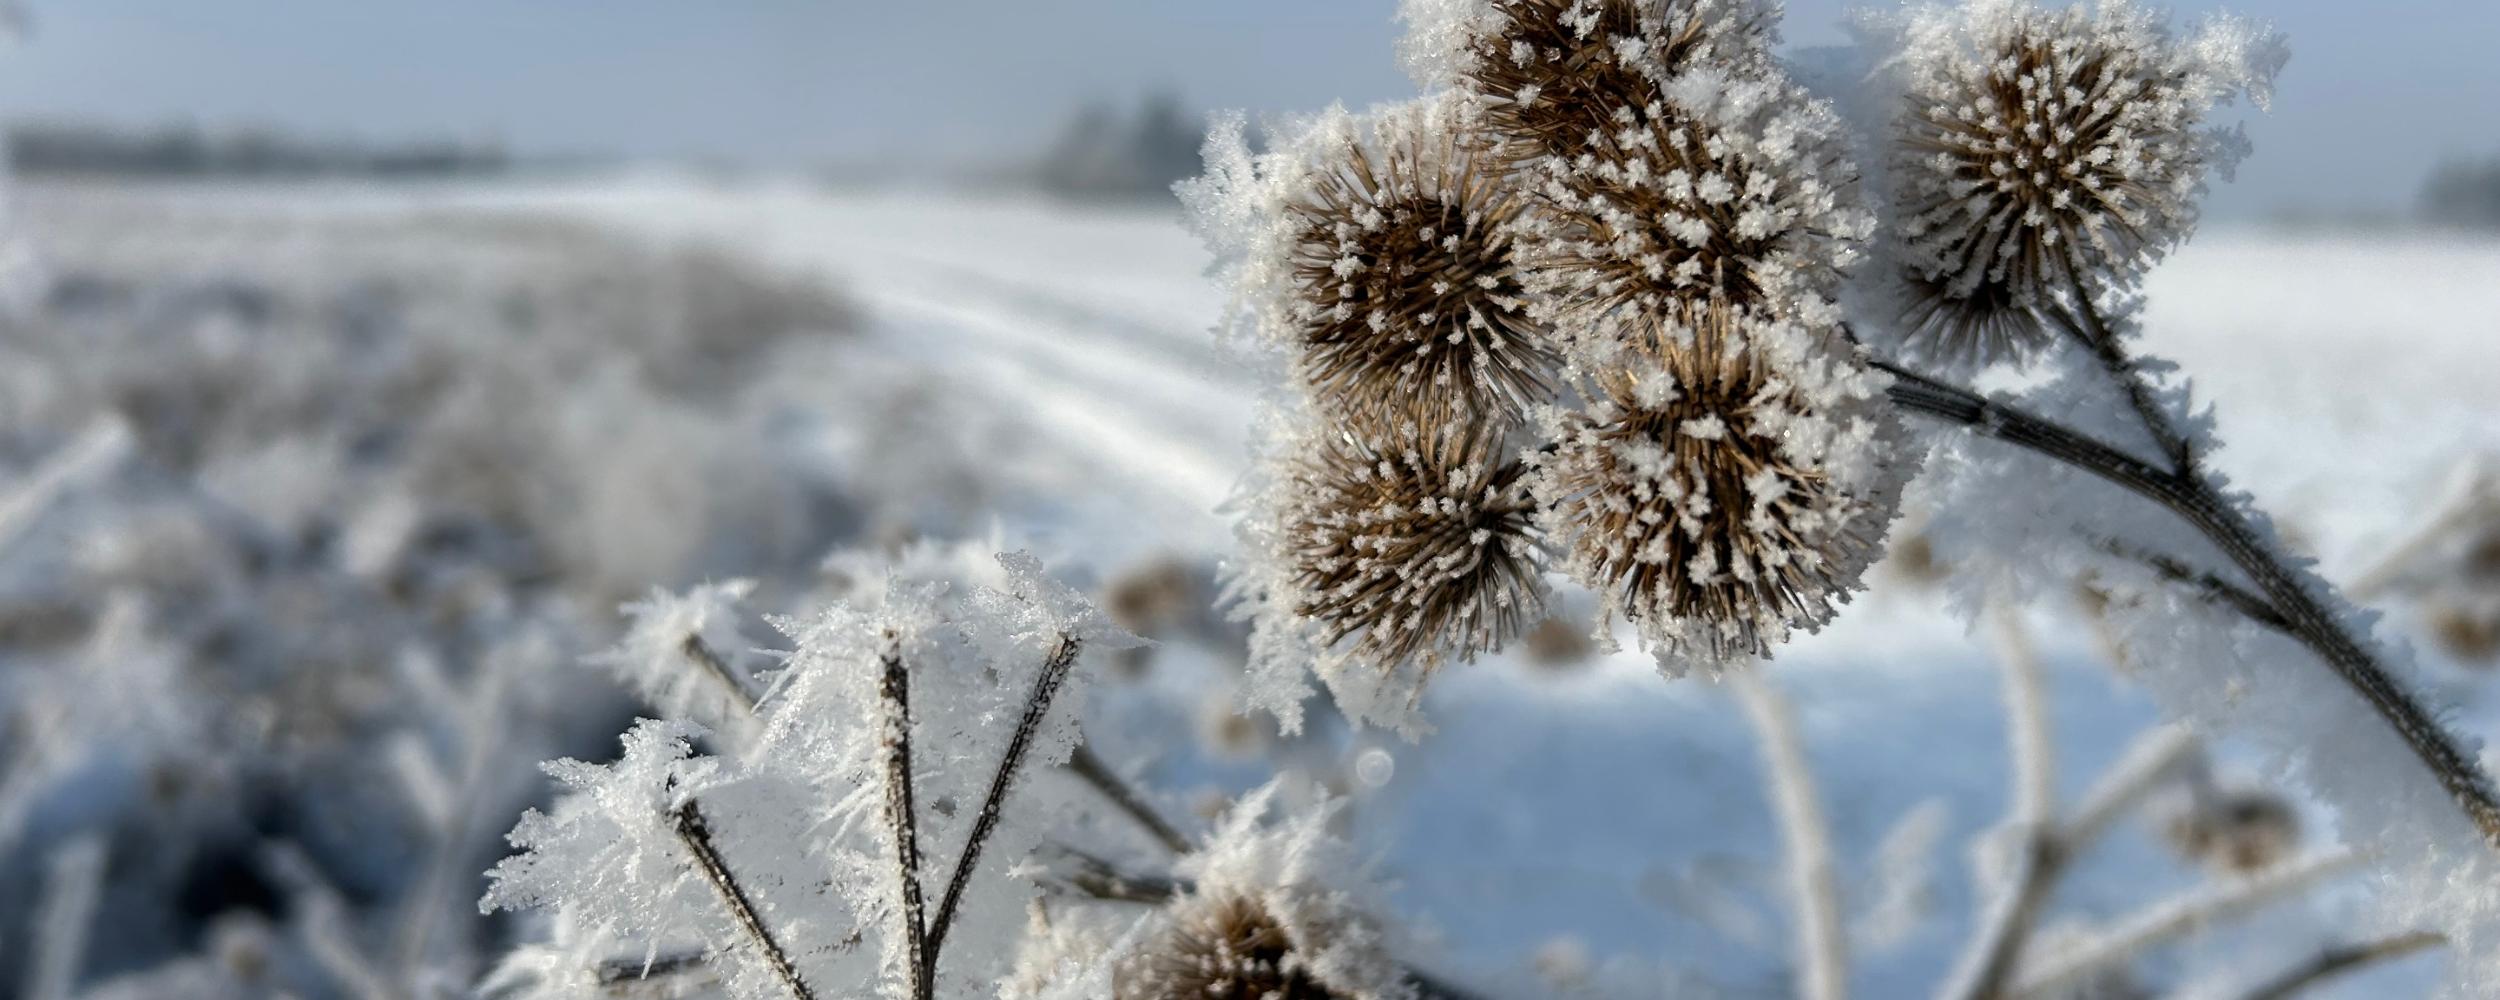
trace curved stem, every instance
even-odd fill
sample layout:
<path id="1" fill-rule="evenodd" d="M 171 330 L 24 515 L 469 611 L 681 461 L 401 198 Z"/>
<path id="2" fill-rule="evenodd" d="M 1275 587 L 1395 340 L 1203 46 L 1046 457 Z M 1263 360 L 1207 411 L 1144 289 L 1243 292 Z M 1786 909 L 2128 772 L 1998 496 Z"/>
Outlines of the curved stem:
<path id="1" fill-rule="evenodd" d="M 2334 977 L 2367 965 L 2403 958 L 2446 943 L 2444 936 L 2434 932 L 2416 931 L 2373 940 L 2327 948 L 2300 966 L 2285 972 L 2248 993 L 2243 1000 L 2284 1000 Z"/>
<path id="2" fill-rule="evenodd" d="M 738 882 L 715 844 L 706 821 L 695 801 L 689 799 L 674 812 L 674 825 L 677 836 L 738 927 L 754 941 L 764 961 L 794 1000 L 814 1000 L 814 993 L 801 977 L 788 953 L 767 924 L 746 889 Z"/>
<path id="3" fill-rule="evenodd" d="M 2394 730 L 2491 846 L 2500 850 L 2500 795 L 2474 760 L 2405 686 L 2346 626 L 2321 597 L 2325 583 L 2285 562 L 2263 541 L 2249 519 L 2202 475 L 2192 469 L 2163 470 L 2093 437 L 2015 407 L 1884 361 L 1872 365 L 1895 376 L 1889 397 L 1906 410 L 1960 424 L 1982 435 L 2013 444 L 2092 473 L 2170 510 L 2210 540 L 2248 577 L 2291 635 L 2317 655 Z"/>
<path id="4" fill-rule="evenodd" d="M 1060 688 L 1074 664 L 1081 643 L 1074 635 L 1058 635 L 1027 697 L 1024 710 L 1002 756 L 934 916 L 927 925 L 925 954 L 922 966 L 927 981 L 933 980 L 940 952 L 984 848 L 1004 814 L 1004 804 Z"/>

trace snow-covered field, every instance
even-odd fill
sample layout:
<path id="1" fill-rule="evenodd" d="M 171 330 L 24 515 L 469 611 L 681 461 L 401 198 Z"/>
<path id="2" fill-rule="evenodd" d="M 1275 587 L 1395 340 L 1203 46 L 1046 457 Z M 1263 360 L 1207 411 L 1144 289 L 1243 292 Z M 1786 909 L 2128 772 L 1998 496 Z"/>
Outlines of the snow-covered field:
<path id="1" fill-rule="evenodd" d="M 823 282 L 844 310 L 710 385 L 648 394 L 697 416 L 652 415 L 653 444 L 625 445 L 599 405 L 545 417 L 581 443 L 493 461 L 544 461 L 590 482 L 581 498 L 516 494 L 513 518 L 547 525 L 561 570 L 596 582 L 564 591 L 579 633 L 549 642 L 594 648 L 613 625 L 597 602 L 655 586 L 812 563 L 822 547 L 923 530 L 1000 530 L 1070 571 L 1104 580 L 1165 557 L 1200 571 L 1227 555 L 1231 528 L 1219 509 L 1241 471 L 1265 378 L 1208 333 L 1224 306 L 1201 249 L 1168 209 L 1082 207 L 1004 196 L 701 184 L 658 178 L 609 184 L 427 189 L 21 190 L 15 224 L 50 281 L 102 265 L 159 282 L 221 273 L 238 258 L 315 283 L 417 263 L 461 289 L 582 265 L 572 242 L 533 252 L 513 227 L 580 228 L 630 248 L 709 247 L 773 274 Z M 1509 656 L 1445 672 L 1425 703 L 1436 732 L 1415 744 L 1325 726 L 1314 740 L 1245 750 L 1209 721 L 1231 675 L 1220 628 L 1174 641 L 1138 678 L 1106 682 L 1090 707 L 1093 739 L 1175 815 L 1256 783 L 1278 759 L 1327 777 L 1353 796 L 1350 832 L 1381 857 L 1403 915 L 1438 940 L 1423 964 L 1492 996 L 1541 996 L 1583 979 L 1604 995 L 1775 995 L 1788 991 L 1779 844 L 1754 735 L 1724 686 L 1661 679 L 1637 652 L 1555 665 Z M 2415 530 L 2463 464 L 2500 451 L 2500 244 L 2433 237 L 2300 235 L 2215 229 L 2154 273 L 2148 345 L 2181 363 L 2220 416 L 2221 464 L 2317 556 L 2328 578 L 2353 580 Z M 2006 810 L 2005 738 L 1993 636 L 1972 636 L 1915 574 L 1893 568 L 1830 629 L 1783 651 L 1771 674 L 1793 700 L 1837 843 L 1860 996 L 1924 996 L 1944 973 L 1975 922 L 1971 846 Z M 2077 798 L 2158 713 L 2108 665 L 2077 607 L 2062 602 L 2027 616 L 2050 672 L 2061 791 Z M 2339 893 L 2331 890 L 2147 950 L 2138 970 L 2155 992 L 2193 985 L 2223 995 L 2336 939 Z M 80 512 L 8 507 L 37 487 L 44 460 L 82 433 L 152 438 L 145 411 L 126 432 L 49 422 L 78 411 L 54 377 L 129 378 L 73 366 L 0 377 L 0 482 L 0 547 Z M 2049 911 L 2077 931 L 2123 919 L 2199 881 L 2149 821 L 2129 823 L 2081 865 Z M 0 836 L 12 877 L 44 870 L 47 847 L 114 809 L 54 791 Z M 2466 732 L 2500 737 L 2500 704 L 2488 679 L 2425 643 L 2427 678 Z M 263 454 L 260 464 L 200 465 L 194 482 L 266 522 L 299 504 L 253 472 L 291 467 Z M 325 527 L 349 553 L 394 549 L 386 489 L 333 485 L 370 509 Z M 610 384 L 559 356 L 514 374 L 542 409 Z M 2417 995 L 2439 959 L 2421 957 L 2338 983 L 2339 997 Z M 471 832 L 500 832 L 531 790 L 528 774 L 500 775 Z M 664 375 L 708 356 L 664 329 L 641 359 Z M 36 562 L 0 548 L 9 601 L 34 602 Z M 2264 783 L 2259 764 L 2226 744 L 2216 751 L 2225 783 Z M 45 656 L 25 630 L 0 633 L 0 665 Z M 557 318 L 558 326 L 597 353 L 600 322 Z M 2399 603 L 2381 628 L 2418 638 L 2423 621 Z M 284 349 L 242 332 L 223 359 Z M 2331 844 L 2333 817 L 2310 810 L 2308 844 Z M 440 895 L 462 910 L 476 885 L 461 874 Z M 156 954 L 209 945 L 177 927 Z M 0 710 L 44 704 L 12 681 Z M 407 899 L 404 879 L 375 877 L 373 895 Z M 356 445 L 329 441 L 326 461 L 354 464 Z M 102 490 L 132 512 L 148 507 L 133 489 Z M 582 738 L 517 741 L 582 754 Z M 349 577 L 391 560 L 342 556 Z M 448 471 L 417 465 L 419 496 Z M 353 366 L 371 359 L 346 351 L 314 362 Z M 371 259 L 342 264 L 338 246 L 364 247 Z M 0 905 L 30 907 L 31 890 L 10 890 Z M 263 728 L 304 726 L 278 709 Z M 646 535 L 687 534 L 673 549 Z"/>

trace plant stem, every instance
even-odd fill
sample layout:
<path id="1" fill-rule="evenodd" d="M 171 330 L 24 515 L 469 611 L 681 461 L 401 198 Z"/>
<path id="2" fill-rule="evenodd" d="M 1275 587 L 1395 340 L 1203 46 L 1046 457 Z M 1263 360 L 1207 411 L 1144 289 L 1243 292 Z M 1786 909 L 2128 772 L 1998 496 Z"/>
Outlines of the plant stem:
<path id="1" fill-rule="evenodd" d="M 2405 957 L 2446 943 L 2444 936 L 2434 932 L 2416 931 L 2358 943 L 2328 947 L 2303 965 L 2287 971 L 2247 994 L 2242 1000 L 2284 1000 L 2333 977 L 2363 966 Z"/>
<path id="2" fill-rule="evenodd" d="M 1150 806 L 1097 755 L 1092 751 L 1089 744 L 1080 742 L 1074 750 L 1068 765 L 1069 769 L 1174 854 L 1186 854 L 1189 848 L 1187 840 L 1173 825 Z"/>
<path id="3" fill-rule="evenodd" d="M 1889 396 L 1906 410 L 1960 424 L 1979 434 L 2022 447 L 2101 477 L 2170 510 L 2208 538 L 2248 577 L 2291 635 L 2317 655 L 2393 729 L 2493 848 L 2500 849 L 2500 800 L 2487 775 L 2409 691 L 2343 624 L 2319 595 L 2326 584 L 2286 563 L 2263 541 L 2245 515 L 2193 469 L 2163 470 L 2083 433 L 2015 407 L 1880 360 L 1873 365 L 1897 377 Z"/>
<path id="4" fill-rule="evenodd" d="M 1809 1000 L 1841 1000 L 1847 993 L 1847 948 L 1828 821 L 1818 795 L 1791 704 L 1767 679 L 1755 671 L 1740 671 L 1730 681 L 1755 730 L 1782 832 L 1790 879 L 1800 996 Z"/>
<path id="5" fill-rule="evenodd" d="M 879 696 L 884 707 L 881 744 L 885 752 L 885 816 L 893 849 L 902 904 L 901 918 L 913 1000 L 928 1000 L 934 993 L 933 962 L 928 958 L 926 911 L 920 875 L 921 857 L 918 842 L 911 743 L 911 719 L 908 670 L 890 634 L 888 650 L 882 658 Z"/>
<path id="6" fill-rule="evenodd" d="M 745 889 L 738 883 L 711 837 L 708 826 L 696 802 L 690 799 L 674 812 L 675 832 L 736 923 L 756 944 L 768 964 L 794 1000 L 814 1000 L 814 994 L 801 977 L 792 961 L 761 916 Z"/>
<path id="7" fill-rule="evenodd" d="M 925 967 L 933 974 L 944 941 L 985 845 L 1003 816 L 1004 803 L 1055 698 L 1075 660 L 1081 643 L 1075 636 L 1063 634 L 1058 637 L 1035 680 L 1022 715 L 997 768 L 933 920 L 928 924 Z"/>

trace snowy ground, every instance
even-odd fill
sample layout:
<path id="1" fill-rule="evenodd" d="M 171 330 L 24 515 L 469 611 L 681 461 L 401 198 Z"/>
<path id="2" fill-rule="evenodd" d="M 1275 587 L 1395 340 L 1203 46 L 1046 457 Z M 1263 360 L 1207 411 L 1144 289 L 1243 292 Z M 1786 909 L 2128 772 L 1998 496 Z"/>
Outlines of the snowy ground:
<path id="1" fill-rule="evenodd" d="M 1163 553 L 1220 559 L 1230 532 L 1218 508 L 1240 471 L 1262 377 L 1219 349 L 1207 332 L 1223 306 L 1199 247 L 1168 211 L 1079 207 L 1004 197 L 833 193 L 790 185 L 723 189 L 662 179 L 595 187 L 172 194 L 194 212 L 346 215 L 550 213 L 662 241 L 697 239 L 829 278 L 859 308 L 873 353 L 947 377 L 941 411 L 1021 429 L 1013 479 L 990 511 L 1005 528 L 1107 573 Z M 1727 692 L 1706 683 L 1660 681 L 1643 657 L 1631 654 L 1558 670 L 1502 661 L 1446 672 L 1426 704 L 1438 732 L 1413 746 L 1359 736 L 1332 750 L 1352 776 L 1357 834 L 1380 852 L 1409 917 L 1442 936 L 1439 970 L 1504 995 L 1540 995 L 1534 960 L 1583 952 L 1609 982 L 1777 992 L 1786 960 L 1773 827 L 1752 735 Z M 2328 577 L 2349 578 L 2408 530 L 2462 458 L 2500 451 L 2500 337 L 2500 244 L 2409 237 L 2345 238 L 2216 230 L 2189 247 L 2149 283 L 2151 347 L 2180 361 L 2221 415 L 2222 465 L 2314 549 Z M 2004 739 L 1992 649 L 1915 585 L 1887 576 L 1831 629 L 1782 653 L 1774 675 L 1798 704 L 1860 930 L 1855 986 L 1869 997 L 1924 996 L 1960 947 L 1973 913 L 1968 845 L 2005 807 Z M 1254 781 L 1257 769 L 1199 746 L 1202 702 L 1226 675 L 1220 656 L 1184 651 L 1098 704 L 1106 742 L 1174 812 Z M 2068 607 L 2031 616 L 2052 671 L 2061 788 L 2078 795 L 2155 712 L 2111 672 Z M 2086 922 L 2116 919 L 2191 884 L 2196 877 L 2139 824 L 2114 837 L 2072 880 L 2052 912 Z M 2149 982 L 2227 984 L 2274 966 L 2213 969 L 2219 956 L 2299 956 L 2332 930 L 2332 899 L 2176 943 L 2147 957 Z M 1927 852 L 1934 890 L 1895 925 L 1867 916 L 1890 890 L 1876 855 L 1926 803 L 1944 832 Z M 2485 680 L 2426 653 L 2439 691 L 2476 736 L 2500 737 L 2500 707 Z M 2421 959 L 2343 983 L 2341 996 L 2414 995 L 2437 959 Z"/>

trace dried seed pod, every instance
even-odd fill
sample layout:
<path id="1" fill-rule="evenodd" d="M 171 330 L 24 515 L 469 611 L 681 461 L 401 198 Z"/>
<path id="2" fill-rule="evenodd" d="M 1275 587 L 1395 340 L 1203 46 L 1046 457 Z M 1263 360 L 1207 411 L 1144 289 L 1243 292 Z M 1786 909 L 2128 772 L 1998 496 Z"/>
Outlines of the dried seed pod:
<path id="1" fill-rule="evenodd" d="M 1295 731 L 1306 671 L 1326 682 L 1340 709 L 1358 720 L 1409 729 L 1422 686 L 1440 666 L 1498 649 L 1543 615 L 1544 591 L 1538 537 L 1525 466 L 1512 451 L 1509 432 L 1485 424 L 1431 423 L 1412 418 L 1385 422 L 1353 420 L 1340 425 L 1294 424 L 1276 445 L 1244 522 L 1248 557 L 1231 567 L 1228 594 L 1236 615 L 1251 621 L 1249 701 L 1278 715 L 1287 733 Z"/>
<path id="2" fill-rule="evenodd" d="M 1745 658 L 1762 656 L 1795 629 L 1814 630 L 1831 618 L 1882 551 L 1883 534 L 1897 511 L 1898 484 L 1908 471 L 1897 418 L 1882 400 L 1882 386 L 1835 337 L 1726 306 L 1705 310 L 1692 330 L 1652 323 L 1648 342 L 1632 345 L 1588 378 L 1585 409 L 1556 416 L 1551 453 L 1540 456 L 1539 492 L 1546 504 L 1550 536 L 1567 551 L 1567 570 L 1633 623 L 1664 668 L 1678 674 L 1690 660 L 1712 673 Z"/>
<path id="3" fill-rule="evenodd" d="M 1388 949 L 1390 930 L 1373 916 L 1369 904 L 1378 890 L 1353 847 L 1326 832 L 1333 804 L 1295 813 L 1270 824 L 1263 821 L 1280 789 L 1273 783 L 1250 793 L 1228 811 L 1204 847 L 1179 861 L 1178 869 L 1195 885 L 1160 908 L 1113 974 L 1113 1000 L 1412 1000 L 1416 991 Z"/>
<path id="4" fill-rule="evenodd" d="M 1376 414 L 1415 404 L 1440 412 L 1509 419 L 1549 393 L 1546 374 L 1555 361 L 1543 335 L 1528 318 L 1521 279 L 1514 265 L 1509 227 L 1520 203 L 1446 133 L 1438 136 L 1411 135 L 1380 149 L 1349 142 L 1337 169 L 1319 172 L 1309 193 L 1290 209 L 1302 231 L 1293 263 L 1303 297 L 1300 370 L 1320 398 L 1351 413 Z"/>
<path id="5" fill-rule="evenodd" d="M 1611 156 L 1620 149 L 1618 134 L 1637 132 L 1665 114 L 1661 88 L 1665 82 L 1695 65 L 1759 69 L 1767 63 L 1777 11 L 1754 0 L 1497 0 L 1485 4 L 1408 3 L 1405 16 L 1415 27 L 1409 48 L 1438 47 L 1442 52 L 1409 54 L 1444 68 L 1443 73 L 1481 104 L 1484 129 L 1497 155 L 1515 168 L 1549 158 L 1568 163 L 1584 155 Z"/>
<path id="6" fill-rule="evenodd" d="M 2239 21 L 2215 20 L 2196 39 L 2174 39 L 2157 13 L 2114 1 L 2048 11 L 2021 4 L 1925 10 L 1904 22 L 1905 103 L 1893 156 L 1907 342 L 1940 362 L 2019 360 L 2048 340 L 2039 314 L 2072 290 L 2126 286 L 2189 233 L 2208 173 L 2229 168 L 2239 154 L 2237 136 L 2205 124 L 2212 110 L 2245 92 L 2262 107 L 2283 54 L 2279 37 Z"/>
<path id="7" fill-rule="evenodd" d="M 2236 789 L 2199 797 L 2169 821 L 2164 832 L 2175 850 L 2183 857 L 2225 872 L 2245 874 L 2264 870 L 2292 856 L 2299 849 L 2302 832 L 2299 815 L 2290 802 L 2279 794 L 2266 789 Z"/>
<path id="8" fill-rule="evenodd" d="M 1115 978 L 1114 997 L 1119 1000 L 1333 1000 L 1350 996 L 1326 987 L 1295 954 L 1295 942 L 1257 900 L 1236 894 L 1189 897 L 1172 907 L 1162 932 L 1139 947 Z"/>
<path id="9" fill-rule="evenodd" d="M 1501 433 L 1481 426 L 1423 426 L 1408 422 L 1381 428 L 1363 425 L 1321 434 L 1294 461 L 1289 484 L 1295 501 L 1285 510 L 1284 535 L 1297 586 L 1294 613 L 1317 624 L 1323 645 L 1342 648 L 1354 661 L 1387 665 L 1416 661 L 1430 668 L 1446 658 L 1471 659 L 1508 641 L 1543 613 L 1532 511 L 1524 464 L 1507 454 Z"/>
<path id="10" fill-rule="evenodd" d="M 1540 309 L 1570 354 L 1609 350 L 1619 341 L 1655 338 L 1630 327 L 1645 323 L 1691 324 L 1696 311 L 1717 300 L 1825 325 L 1836 319 L 1835 289 L 1874 228 L 1874 215 L 1860 200 L 1857 168 L 1847 153 L 1844 129 L 1831 109 L 1769 69 L 1748 76 L 1713 67 L 1688 71 L 1664 89 L 1668 114 L 1626 134 L 1604 154 L 1550 162 L 1537 180 L 1537 207 L 1519 226 L 1520 257 Z"/>

